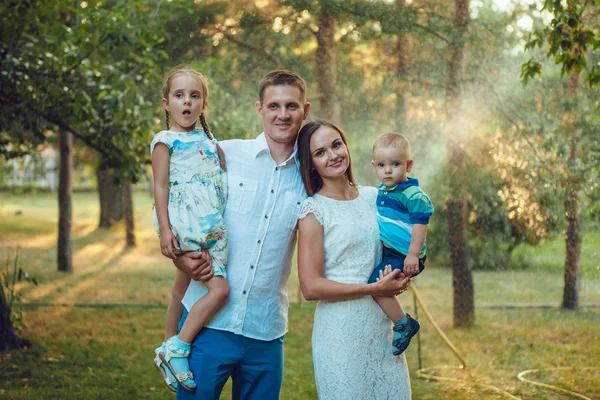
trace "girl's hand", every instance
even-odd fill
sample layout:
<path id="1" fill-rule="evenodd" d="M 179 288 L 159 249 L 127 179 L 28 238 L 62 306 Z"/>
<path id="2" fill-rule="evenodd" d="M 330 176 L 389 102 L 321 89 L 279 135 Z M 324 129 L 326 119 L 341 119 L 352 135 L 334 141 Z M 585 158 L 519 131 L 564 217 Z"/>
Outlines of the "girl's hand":
<path id="1" fill-rule="evenodd" d="M 161 251 L 164 256 L 174 260 L 177 258 L 173 250 L 180 250 L 178 243 L 171 230 L 170 229 L 166 231 L 168 232 L 161 233 L 160 237 L 160 241 Z"/>

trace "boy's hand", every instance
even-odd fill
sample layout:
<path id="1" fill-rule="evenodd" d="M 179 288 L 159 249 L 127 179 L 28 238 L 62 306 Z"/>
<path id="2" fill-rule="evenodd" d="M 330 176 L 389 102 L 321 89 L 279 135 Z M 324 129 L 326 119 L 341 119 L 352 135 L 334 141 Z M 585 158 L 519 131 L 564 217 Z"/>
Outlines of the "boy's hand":
<path id="1" fill-rule="evenodd" d="M 170 229 L 165 232 L 161 232 L 160 239 L 161 252 L 164 256 L 174 260 L 177 258 L 173 250 L 179 250 L 178 242 Z"/>
<path id="2" fill-rule="evenodd" d="M 406 276 L 413 276 L 418 274 L 419 272 L 419 260 L 417 256 L 411 255 L 410 254 L 406 256 L 404 264 L 404 272 Z"/>

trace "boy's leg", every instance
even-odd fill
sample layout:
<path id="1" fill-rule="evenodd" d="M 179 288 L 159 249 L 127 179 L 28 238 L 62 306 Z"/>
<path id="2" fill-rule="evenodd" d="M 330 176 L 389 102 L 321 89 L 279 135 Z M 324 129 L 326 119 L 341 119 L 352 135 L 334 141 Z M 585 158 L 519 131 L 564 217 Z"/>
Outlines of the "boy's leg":
<path id="1" fill-rule="evenodd" d="M 230 332 L 217 330 L 205 327 L 195 338 L 192 342 L 191 351 L 189 358 L 190 369 L 195 376 L 196 386 L 195 391 L 191 392 L 181 388 L 177 391 L 177 400 L 218 400 L 225 384 L 234 369 L 238 367 L 244 351 L 242 336 L 234 334 Z M 184 316 L 180 325 L 182 325 L 187 314 L 184 310 Z"/>
<path id="2" fill-rule="evenodd" d="M 239 366 L 233 373 L 233 392 L 232 396 L 233 400 L 279 400 L 283 376 L 283 337 L 269 341 L 262 341 L 243 337 L 244 349 L 244 355 Z"/>
<path id="3" fill-rule="evenodd" d="M 399 302 L 396 297 L 373 297 L 378 304 L 382 310 L 388 317 L 393 323 L 400 321 L 405 315 L 403 308 Z"/>

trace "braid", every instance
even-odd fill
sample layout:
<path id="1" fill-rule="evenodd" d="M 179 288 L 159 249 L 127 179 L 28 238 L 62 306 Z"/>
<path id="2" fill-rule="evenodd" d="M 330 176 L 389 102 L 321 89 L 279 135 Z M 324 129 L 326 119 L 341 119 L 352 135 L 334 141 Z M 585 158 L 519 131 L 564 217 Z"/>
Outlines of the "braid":
<path id="1" fill-rule="evenodd" d="M 165 111 L 166 119 L 166 125 L 167 131 L 170 127 L 170 118 L 169 113 L 166 109 Z"/>
<path id="2" fill-rule="evenodd" d="M 221 169 L 226 172 L 226 161 L 225 154 L 220 145 L 217 143 L 216 147 Z M 199 119 L 202 126 L 204 132 L 205 132 L 209 139 L 213 140 L 213 136 L 209 129 L 209 128 L 203 113 L 202 112 Z"/>
<path id="3" fill-rule="evenodd" d="M 210 131 L 208 125 L 206 121 L 203 113 L 202 112 L 199 119 L 204 132 L 206 133 L 210 140 L 211 139 L 212 141 L 213 137 L 213 136 Z"/>

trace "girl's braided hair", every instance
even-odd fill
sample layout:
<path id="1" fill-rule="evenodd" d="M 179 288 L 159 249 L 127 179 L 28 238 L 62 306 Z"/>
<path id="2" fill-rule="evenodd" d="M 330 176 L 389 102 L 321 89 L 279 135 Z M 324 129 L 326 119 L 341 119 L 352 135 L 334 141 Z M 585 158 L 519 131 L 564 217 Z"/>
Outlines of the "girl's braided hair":
<path id="1" fill-rule="evenodd" d="M 172 80 L 177 76 L 184 74 L 189 75 L 197 79 L 200 84 L 202 97 L 205 106 L 207 104 L 209 95 L 208 90 L 208 83 L 206 77 L 198 71 L 184 67 L 178 67 L 171 72 L 164 81 L 161 92 L 163 98 L 168 100 Z M 213 136 L 209 128 L 203 113 L 199 116 L 199 121 L 205 134 L 212 140 Z M 226 171 L 226 160 L 225 155 L 220 145 L 216 144 L 221 170 Z M 166 126 L 168 130 L 171 124 L 170 121 L 170 113 L 165 108 Z"/>

